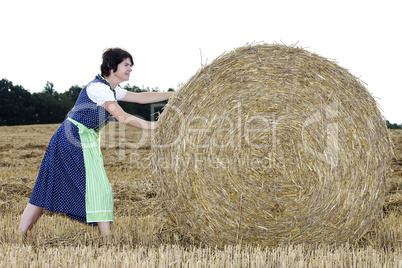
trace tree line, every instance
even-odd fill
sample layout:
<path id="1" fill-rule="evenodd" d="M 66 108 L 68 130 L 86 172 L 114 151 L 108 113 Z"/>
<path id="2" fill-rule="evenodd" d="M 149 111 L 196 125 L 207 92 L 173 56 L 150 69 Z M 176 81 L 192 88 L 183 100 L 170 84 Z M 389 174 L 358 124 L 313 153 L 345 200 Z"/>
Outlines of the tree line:
<path id="1" fill-rule="evenodd" d="M 395 123 L 391 123 L 387 120 L 386 119 L 387 128 L 392 129 L 402 129 L 402 123 L 399 125 Z"/>
<path id="2" fill-rule="evenodd" d="M 0 125 L 10 125 L 45 124 L 60 123 L 65 119 L 68 113 L 74 105 L 83 87 L 77 86 L 72 86 L 66 91 L 62 93 L 58 93 L 54 88 L 53 83 L 47 82 L 43 90 L 37 93 L 31 93 L 19 85 L 15 85 L 6 79 L 0 80 Z M 122 102 L 119 103 L 124 110 L 129 113 L 150 121 L 155 119 L 157 113 L 160 112 L 166 103 L 166 101 L 154 104 L 142 104 Z M 156 92 L 160 90 L 153 88 L 141 88 L 137 86 L 130 86 L 128 83 L 123 89 L 134 92 L 148 92 L 152 91 Z M 391 123 L 387 120 L 387 127 L 391 129 L 402 129 L 402 124 Z M 174 91 L 170 87 L 168 91 Z"/>
<path id="3" fill-rule="evenodd" d="M 67 91 L 60 93 L 55 90 L 53 83 L 47 82 L 44 88 L 41 92 L 31 93 L 19 85 L 15 85 L 6 79 L 0 80 L 0 125 L 6 125 L 10 126 L 14 125 L 45 124 L 60 123 L 65 120 L 68 113 L 74 105 L 83 87 L 75 85 L 70 87 Z M 166 103 L 166 101 L 154 104 L 139 104 L 135 103 L 119 102 L 121 106 L 126 112 L 151 121 L 155 119 L 155 113 L 160 112 Z M 134 92 L 155 92 L 160 91 L 156 88 L 141 88 L 137 86 L 130 86 L 128 83 L 123 89 Z M 168 91 L 174 91 L 170 87 Z"/>

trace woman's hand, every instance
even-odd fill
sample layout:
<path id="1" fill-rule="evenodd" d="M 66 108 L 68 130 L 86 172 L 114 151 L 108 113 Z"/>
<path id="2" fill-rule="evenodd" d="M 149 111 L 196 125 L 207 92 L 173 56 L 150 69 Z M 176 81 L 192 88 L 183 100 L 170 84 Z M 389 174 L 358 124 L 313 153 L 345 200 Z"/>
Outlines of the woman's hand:
<path id="1" fill-rule="evenodd" d="M 153 127 L 154 131 L 155 130 L 159 128 L 160 124 L 159 120 L 157 121 L 152 122 L 153 124 L 154 129 Z"/>

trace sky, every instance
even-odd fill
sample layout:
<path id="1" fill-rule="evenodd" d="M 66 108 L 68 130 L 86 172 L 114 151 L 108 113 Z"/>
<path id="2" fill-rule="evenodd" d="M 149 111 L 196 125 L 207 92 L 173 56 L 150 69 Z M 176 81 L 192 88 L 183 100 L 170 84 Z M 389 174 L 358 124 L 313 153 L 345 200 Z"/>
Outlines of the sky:
<path id="1" fill-rule="evenodd" d="M 365 83 L 368 90 L 377 101 L 383 116 L 392 123 L 402 124 L 402 86 L 399 80 L 402 69 L 401 29 L 402 23 L 399 0 L 374 1 L 370 0 L 274 0 L 221 1 L 217 0 L 189 1 L 118 0 L 110 1 L 73 0 L 65 1 L 43 0 L 15 0 L 0 2 L 0 79 L 4 78 L 32 92 L 41 92 L 48 81 L 53 83 L 56 91 L 64 92 L 74 85 L 84 86 L 98 73 L 103 51 L 110 47 L 121 47 L 133 54 L 135 65 L 128 84 L 141 87 L 158 88 L 162 91 L 172 88 L 176 89 L 183 84 L 204 65 L 210 63 L 221 54 L 250 43 L 259 43 L 295 45 L 334 61 Z"/>

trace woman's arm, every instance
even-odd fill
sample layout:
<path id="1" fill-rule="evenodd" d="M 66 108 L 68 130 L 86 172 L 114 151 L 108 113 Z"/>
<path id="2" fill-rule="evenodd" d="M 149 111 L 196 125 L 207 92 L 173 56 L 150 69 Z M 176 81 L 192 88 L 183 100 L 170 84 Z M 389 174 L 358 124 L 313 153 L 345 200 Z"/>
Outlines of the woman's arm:
<path id="1" fill-rule="evenodd" d="M 140 103 L 141 104 L 154 103 L 166 100 L 170 98 L 175 92 L 174 91 L 166 92 L 146 92 L 136 93 L 128 91 L 127 92 L 125 96 L 121 101 L 130 102 Z"/>
<path id="2" fill-rule="evenodd" d="M 157 121 L 153 122 L 147 121 L 126 113 L 116 101 L 106 101 L 103 105 L 104 108 L 111 114 L 121 123 L 134 127 L 142 129 L 155 129 L 159 126 L 159 122 Z"/>

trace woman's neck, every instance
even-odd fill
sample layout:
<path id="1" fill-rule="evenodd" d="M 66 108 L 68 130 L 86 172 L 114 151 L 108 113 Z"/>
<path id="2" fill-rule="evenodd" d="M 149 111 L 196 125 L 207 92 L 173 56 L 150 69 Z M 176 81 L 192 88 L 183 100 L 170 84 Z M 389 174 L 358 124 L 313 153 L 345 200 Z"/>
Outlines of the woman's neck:
<path id="1" fill-rule="evenodd" d="M 115 89 L 120 82 L 116 80 L 118 79 L 112 75 L 110 75 L 106 77 L 103 77 L 109 82 L 112 89 Z"/>

